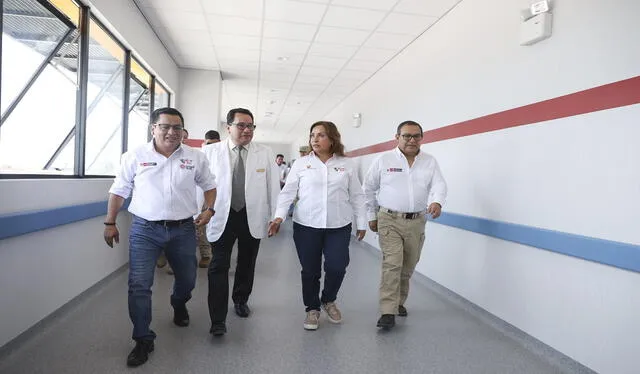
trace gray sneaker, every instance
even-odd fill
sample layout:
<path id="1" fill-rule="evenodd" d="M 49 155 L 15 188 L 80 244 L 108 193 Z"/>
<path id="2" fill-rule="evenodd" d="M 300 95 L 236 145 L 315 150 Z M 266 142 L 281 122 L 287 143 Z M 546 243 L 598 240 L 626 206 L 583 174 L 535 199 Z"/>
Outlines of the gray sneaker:
<path id="1" fill-rule="evenodd" d="M 322 304 L 323 308 L 327 314 L 328 318 L 331 323 L 337 324 L 342 322 L 342 318 L 341 313 L 337 306 L 335 302 L 329 302 Z"/>
<path id="2" fill-rule="evenodd" d="M 304 323 L 304 329 L 307 330 L 317 330 L 319 325 L 319 323 L 320 311 L 316 310 L 312 310 L 307 312 L 306 317 Z"/>

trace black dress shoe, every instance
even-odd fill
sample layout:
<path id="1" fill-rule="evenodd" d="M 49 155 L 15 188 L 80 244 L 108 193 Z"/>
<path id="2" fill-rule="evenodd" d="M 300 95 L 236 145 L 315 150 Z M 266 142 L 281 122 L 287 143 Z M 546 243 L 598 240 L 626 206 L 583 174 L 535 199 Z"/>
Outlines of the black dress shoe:
<path id="1" fill-rule="evenodd" d="M 379 327 L 385 329 L 390 329 L 394 327 L 395 325 L 395 315 L 391 314 L 383 314 L 377 322 L 377 327 Z"/>
<path id="2" fill-rule="evenodd" d="M 226 326 L 227 325 L 223 322 L 219 323 L 214 323 L 210 329 L 210 333 L 214 336 L 221 336 L 225 334 L 227 331 Z"/>
<path id="3" fill-rule="evenodd" d="M 153 340 L 138 340 L 135 347 L 128 356 L 127 361 L 127 366 L 132 367 L 136 367 L 141 365 L 145 363 L 148 359 L 149 353 L 153 352 L 154 348 L 154 344 Z"/>
<path id="4" fill-rule="evenodd" d="M 398 308 L 398 313 L 397 315 L 402 317 L 406 317 L 408 314 L 407 309 L 402 305 L 401 304 Z"/>
<path id="5" fill-rule="evenodd" d="M 185 305 L 181 305 L 183 306 L 174 306 L 174 316 L 173 320 L 175 325 L 182 327 L 184 327 L 188 326 L 190 322 L 190 318 L 187 309 Z"/>
<path id="6" fill-rule="evenodd" d="M 251 313 L 250 309 L 246 303 L 237 303 L 239 304 L 235 304 L 235 313 L 240 317 L 245 318 L 249 317 L 250 313 Z"/>

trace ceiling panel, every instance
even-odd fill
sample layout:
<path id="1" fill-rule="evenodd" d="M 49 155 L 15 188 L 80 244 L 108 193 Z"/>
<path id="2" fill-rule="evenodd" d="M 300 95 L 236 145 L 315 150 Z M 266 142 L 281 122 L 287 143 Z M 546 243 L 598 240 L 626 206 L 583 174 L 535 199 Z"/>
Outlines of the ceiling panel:
<path id="1" fill-rule="evenodd" d="M 256 138 L 285 142 L 295 140 L 302 131 L 307 131 L 310 124 L 321 119 L 338 104 L 357 89 L 448 10 L 458 0 L 184 0 L 134 0 L 170 53 L 180 67 L 199 69 L 220 70 L 222 78 L 222 115 L 232 107 L 244 107 L 253 111 L 260 128 Z"/>
<path id="2" fill-rule="evenodd" d="M 378 32 L 374 32 L 364 45 L 367 47 L 377 48 L 398 50 L 403 48 L 413 40 L 416 36 L 404 34 L 394 34 Z"/>
<path id="3" fill-rule="evenodd" d="M 403 34 L 418 35 L 432 25 L 437 19 L 436 17 L 420 16 L 396 13 L 391 13 L 377 29 L 377 31 L 390 33 Z"/>
<path id="4" fill-rule="evenodd" d="M 310 46 L 310 42 L 297 41 L 280 39 L 270 38 L 263 38 L 261 47 L 263 51 L 269 51 L 273 52 L 280 53 L 279 57 L 288 58 L 288 54 L 300 54 L 304 55 Z"/>
<path id="5" fill-rule="evenodd" d="M 212 34 L 230 34 L 261 37 L 262 27 L 262 21 L 258 19 L 247 18 L 227 16 L 212 14 L 205 15 L 209 28 Z"/>
<path id="6" fill-rule="evenodd" d="M 265 19 L 275 21 L 283 21 L 285 22 L 293 20 L 299 23 L 318 24 L 321 20 L 326 8 L 326 5 L 315 3 L 305 3 L 297 1 L 285 0 L 271 0 L 267 2 L 265 12 Z"/>
<path id="7" fill-rule="evenodd" d="M 265 21 L 264 28 L 264 38 L 278 38 L 292 40 L 299 40 L 307 42 L 311 42 L 315 34 L 317 27 L 314 25 L 301 24 L 289 22 Z"/>
<path id="8" fill-rule="evenodd" d="M 366 31 L 358 30 L 352 30 L 330 27 L 321 27 L 316 37 L 315 42 L 322 43 L 329 43 L 350 46 L 359 46 L 366 40 L 370 33 Z"/>
<path id="9" fill-rule="evenodd" d="M 366 30 L 370 31 L 376 28 L 376 27 L 385 16 L 386 12 L 363 9 L 351 8 L 334 6 L 330 6 L 322 22 L 322 26 L 338 27 L 342 28 Z"/>
<path id="10" fill-rule="evenodd" d="M 262 10 L 263 0 L 201 0 L 202 7 L 206 13 L 235 16 L 260 19 L 262 18 Z M 177 0 L 168 0 L 177 2 Z"/>
<path id="11" fill-rule="evenodd" d="M 330 3 L 333 5 L 347 6 L 354 7 L 370 9 L 386 11 L 391 10 L 395 4 L 396 4 L 397 0 L 334 0 Z"/>
<path id="12" fill-rule="evenodd" d="M 393 10 L 397 12 L 402 12 L 410 14 L 415 14 L 431 16 L 440 17 L 453 6 L 461 0 L 401 0 L 398 5 Z"/>
<path id="13" fill-rule="evenodd" d="M 313 43 L 309 51 L 309 56 L 319 56 L 339 58 L 350 58 L 359 48 L 355 46 L 346 46 L 337 44 L 333 44 Z"/>

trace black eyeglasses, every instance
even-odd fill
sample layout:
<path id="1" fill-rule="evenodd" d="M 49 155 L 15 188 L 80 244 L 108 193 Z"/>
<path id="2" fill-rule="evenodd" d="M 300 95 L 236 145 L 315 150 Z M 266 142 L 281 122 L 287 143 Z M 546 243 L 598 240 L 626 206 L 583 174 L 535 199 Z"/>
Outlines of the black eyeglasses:
<path id="1" fill-rule="evenodd" d="M 254 124 L 250 123 L 245 123 L 239 122 L 241 123 L 231 123 L 239 129 L 242 130 L 247 129 L 251 130 L 255 130 L 256 126 Z"/>
<path id="2" fill-rule="evenodd" d="M 181 132 L 184 128 L 184 126 L 180 125 L 160 124 L 155 124 L 161 131 L 166 132 L 167 132 L 171 129 L 175 130 L 173 131 L 176 132 Z"/>
<path id="3" fill-rule="evenodd" d="M 406 141 L 413 139 L 417 141 L 421 139 L 422 139 L 423 135 L 421 134 L 401 134 L 400 136 Z"/>

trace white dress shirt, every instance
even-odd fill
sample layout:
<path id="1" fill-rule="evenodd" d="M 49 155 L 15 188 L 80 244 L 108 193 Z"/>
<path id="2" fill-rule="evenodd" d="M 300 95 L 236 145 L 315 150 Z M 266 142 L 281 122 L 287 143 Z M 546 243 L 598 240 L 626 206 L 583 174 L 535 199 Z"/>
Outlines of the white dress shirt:
<path id="1" fill-rule="evenodd" d="M 275 217 L 285 220 L 290 205 L 298 194 L 299 199 L 294 210 L 293 221 L 302 225 L 315 228 L 338 228 L 346 226 L 353 221 L 353 216 L 356 215 L 356 225 L 358 230 L 365 230 L 367 225 L 364 196 L 355 165 L 349 158 L 334 156 L 324 163 L 312 153 L 295 161 L 291 168 L 285 184 L 279 196 Z"/>
<path id="2" fill-rule="evenodd" d="M 197 203 L 196 190 L 196 185 L 206 191 L 216 188 L 215 178 L 209 168 L 208 162 L 202 152 L 187 146 L 181 145 L 172 155 L 167 158 L 156 151 L 152 141 L 122 155 L 121 165 L 113 184 L 108 192 L 125 198 L 134 195 L 128 209 L 132 214 L 150 221 L 165 220 L 178 220 L 189 218 L 201 210 Z"/>
<path id="3" fill-rule="evenodd" d="M 237 147 L 232 141 L 228 142 L 229 153 L 231 165 L 231 175 L 233 175 L 235 171 L 236 163 L 237 163 L 238 151 L 236 148 Z M 242 149 L 241 155 L 243 162 L 246 166 L 246 162 L 247 154 L 251 145 L 251 143 L 248 144 L 243 146 L 243 151 Z"/>
<path id="4" fill-rule="evenodd" d="M 283 162 L 282 164 L 277 167 L 279 167 L 280 175 L 280 181 L 283 185 L 286 181 L 286 179 L 288 166 Z"/>
<path id="5" fill-rule="evenodd" d="M 378 208 L 383 207 L 397 212 L 410 213 L 425 211 L 430 203 L 436 202 L 443 206 L 446 198 L 447 187 L 437 162 L 434 157 L 422 151 L 417 154 L 412 166 L 410 168 L 407 157 L 396 147 L 394 150 L 384 153 L 373 162 L 365 178 L 364 187 L 366 198 L 368 220 L 376 220 Z"/>

